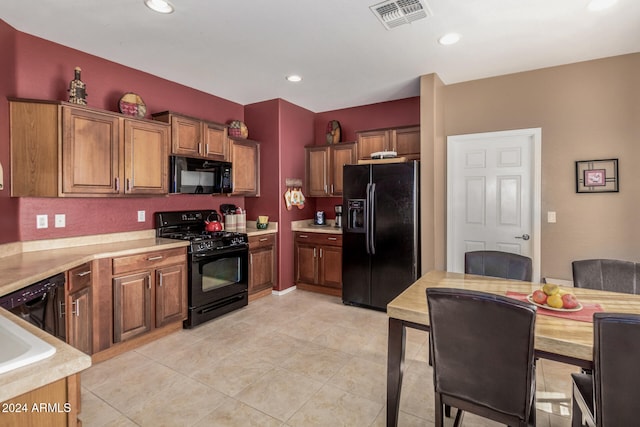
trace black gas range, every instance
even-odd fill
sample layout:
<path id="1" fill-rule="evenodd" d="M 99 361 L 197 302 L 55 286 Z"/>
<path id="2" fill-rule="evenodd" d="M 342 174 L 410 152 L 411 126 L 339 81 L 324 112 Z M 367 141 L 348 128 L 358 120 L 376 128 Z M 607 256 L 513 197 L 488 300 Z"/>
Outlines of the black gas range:
<path id="1" fill-rule="evenodd" d="M 191 328 L 226 313 L 247 305 L 248 301 L 248 236 L 243 233 L 219 231 L 209 232 L 205 230 L 205 221 L 213 211 L 209 210 L 192 211 L 157 212 L 155 216 L 156 224 L 156 236 L 191 241 L 188 251 L 188 275 L 189 279 L 188 290 L 188 318 L 184 323 L 184 328 Z"/>

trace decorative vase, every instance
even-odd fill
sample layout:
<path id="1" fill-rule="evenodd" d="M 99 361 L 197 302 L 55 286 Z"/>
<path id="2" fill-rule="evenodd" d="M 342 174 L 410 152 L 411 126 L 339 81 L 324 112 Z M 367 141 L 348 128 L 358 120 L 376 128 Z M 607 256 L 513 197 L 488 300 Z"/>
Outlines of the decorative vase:
<path id="1" fill-rule="evenodd" d="M 74 70 L 75 78 L 70 82 L 69 93 L 69 102 L 76 104 L 85 105 L 87 104 L 86 99 L 87 94 L 86 91 L 86 85 L 81 79 L 81 68 L 76 66 Z"/>

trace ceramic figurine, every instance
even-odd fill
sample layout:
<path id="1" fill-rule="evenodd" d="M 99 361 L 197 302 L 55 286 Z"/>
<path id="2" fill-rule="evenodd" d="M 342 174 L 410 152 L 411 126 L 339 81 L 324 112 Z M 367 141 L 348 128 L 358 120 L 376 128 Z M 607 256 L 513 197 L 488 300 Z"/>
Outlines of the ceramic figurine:
<path id="1" fill-rule="evenodd" d="M 70 82 L 69 93 L 69 102 L 76 104 L 85 105 L 87 104 L 86 99 L 87 94 L 86 91 L 86 84 L 81 81 L 81 67 L 75 67 L 75 78 Z"/>

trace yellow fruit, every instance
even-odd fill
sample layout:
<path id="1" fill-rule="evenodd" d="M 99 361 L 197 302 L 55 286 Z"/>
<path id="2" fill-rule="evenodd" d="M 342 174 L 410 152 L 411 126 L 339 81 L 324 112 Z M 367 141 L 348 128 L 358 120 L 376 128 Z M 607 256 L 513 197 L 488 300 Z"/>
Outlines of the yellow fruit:
<path id="1" fill-rule="evenodd" d="M 559 291 L 559 286 L 555 284 L 552 284 L 548 283 L 544 285 L 542 289 L 547 295 L 551 296 L 557 294 Z"/>
<path id="2" fill-rule="evenodd" d="M 561 296 L 557 293 L 552 295 L 547 298 L 547 305 L 554 308 L 562 308 L 563 306 L 563 301 Z"/>

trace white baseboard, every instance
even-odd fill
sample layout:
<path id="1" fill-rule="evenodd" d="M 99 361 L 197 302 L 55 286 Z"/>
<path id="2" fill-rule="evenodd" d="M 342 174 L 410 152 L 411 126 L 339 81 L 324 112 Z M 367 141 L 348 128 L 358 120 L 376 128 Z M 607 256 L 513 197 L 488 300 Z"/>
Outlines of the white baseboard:
<path id="1" fill-rule="evenodd" d="M 273 290 L 272 291 L 272 295 L 282 296 L 295 290 L 296 290 L 297 287 L 295 286 L 291 286 L 293 287 L 285 288 L 287 289 L 281 291 Z"/>

